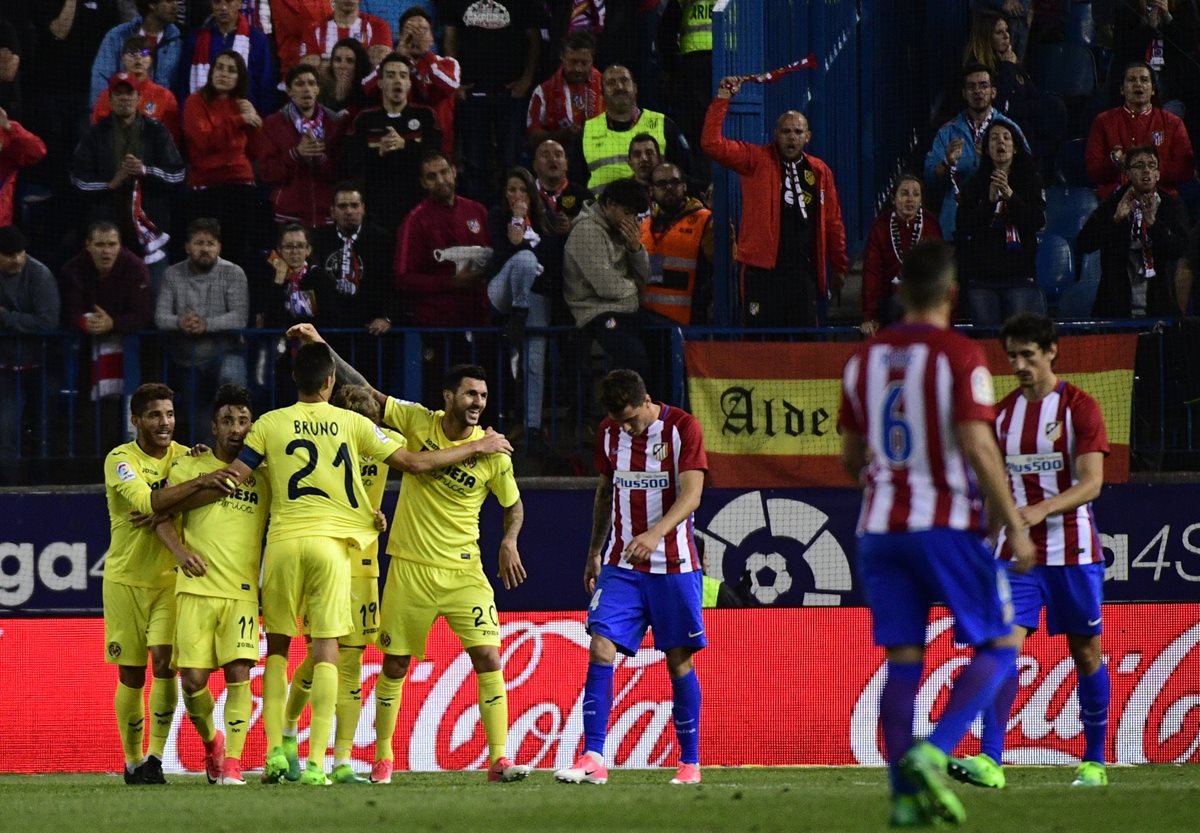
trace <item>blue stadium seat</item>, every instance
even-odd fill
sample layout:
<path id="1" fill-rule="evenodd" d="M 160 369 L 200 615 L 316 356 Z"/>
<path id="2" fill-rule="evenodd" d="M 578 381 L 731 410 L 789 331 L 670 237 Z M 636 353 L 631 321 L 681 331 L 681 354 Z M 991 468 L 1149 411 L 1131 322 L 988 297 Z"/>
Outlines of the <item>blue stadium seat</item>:
<path id="1" fill-rule="evenodd" d="M 1089 46 L 1095 45 L 1096 29 L 1092 2 L 1071 2 L 1066 24 L 1066 38 L 1067 42 L 1082 44 Z"/>
<path id="2" fill-rule="evenodd" d="M 1065 98 L 1079 98 L 1092 96 L 1096 86 L 1097 75 L 1094 57 L 1089 47 L 1079 43 L 1036 44 L 1030 47 L 1030 72 L 1038 89 L 1055 93 Z"/>
<path id="3" fill-rule="evenodd" d="M 1056 162 L 1056 168 L 1059 179 L 1068 186 L 1077 186 L 1090 187 L 1091 184 L 1087 174 L 1085 157 L 1086 139 L 1076 138 L 1065 142 L 1060 148 Z"/>
<path id="4" fill-rule="evenodd" d="M 1098 282 L 1080 282 L 1066 287 L 1061 296 L 1058 303 L 1056 319 L 1060 321 L 1092 320 L 1092 311 L 1095 301 Z"/>
<path id="5" fill-rule="evenodd" d="M 1078 261 L 1078 281 L 1082 283 L 1099 283 L 1101 272 L 1101 257 L 1099 251 L 1094 251 L 1083 255 Z"/>
<path id="6" fill-rule="evenodd" d="M 1038 284 L 1043 291 L 1048 301 L 1052 303 L 1058 298 L 1064 288 L 1074 283 L 1075 277 L 1072 252 L 1070 243 L 1059 235 L 1048 233 L 1041 237 L 1037 254 L 1036 268 Z"/>
<path id="7" fill-rule="evenodd" d="M 1090 188 L 1060 186 L 1052 186 L 1045 189 L 1046 199 L 1046 219 L 1045 234 L 1050 235 L 1057 235 L 1071 242 L 1075 240 L 1084 223 L 1098 204 L 1098 199 Z"/>

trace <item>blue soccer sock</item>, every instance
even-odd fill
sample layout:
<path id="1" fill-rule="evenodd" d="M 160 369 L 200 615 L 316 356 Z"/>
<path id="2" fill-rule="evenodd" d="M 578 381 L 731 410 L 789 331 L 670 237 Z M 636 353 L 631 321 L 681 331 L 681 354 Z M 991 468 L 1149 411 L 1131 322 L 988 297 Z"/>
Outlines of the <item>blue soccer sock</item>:
<path id="1" fill-rule="evenodd" d="M 973 659 L 956 680 L 945 710 L 927 741 L 949 755 L 966 733 L 978 714 L 994 699 L 996 692 L 1015 664 L 1017 649 L 1010 647 L 977 648 Z"/>
<path id="2" fill-rule="evenodd" d="M 1081 721 L 1083 725 L 1086 742 L 1086 749 L 1083 760 L 1104 763 L 1106 758 L 1106 741 L 1110 695 L 1110 682 L 1106 664 L 1102 662 L 1096 672 L 1088 676 L 1078 675 L 1077 691 Z"/>
<path id="3" fill-rule="evenodd" d="M 913 744 L 913 727 L 916 697 L 923 669 L 923 663 L 900 663 L 888 661 L 887 666 L 887 676 L 880 699 L 880 715 L 892 789 L 895 794 L 916 793 L 916 787 L 899 774 L 898 762 Z"/>
<path id="4" fill-rule="evenodd" d="M 680 763 L 699 764 L 699 732 L 701 705 L 701 689 L 694 668 L 684 676 L 672 679 L 673 697 L 673 719 L 677 738 L 680 748 Z"/>
<path id="5" fill-rule="evenodd" d="M 1015 662 L 1009 672 L 1005 677 L 991 703 L 983 712 L 981 744 L 981 752 L 992 758 L 997 764 L 1001 764 L 1007 725 L 1019 686 L 1019 670 Z"/>
<path id="6" fill-rule="evenodd" d="M 585 741 L 585 752 L 591 752 L 603 759 L 606 735 L 613 701 L 613 688 L 614 666 L 590 662 L 588 668 L 582 706 Z"/>

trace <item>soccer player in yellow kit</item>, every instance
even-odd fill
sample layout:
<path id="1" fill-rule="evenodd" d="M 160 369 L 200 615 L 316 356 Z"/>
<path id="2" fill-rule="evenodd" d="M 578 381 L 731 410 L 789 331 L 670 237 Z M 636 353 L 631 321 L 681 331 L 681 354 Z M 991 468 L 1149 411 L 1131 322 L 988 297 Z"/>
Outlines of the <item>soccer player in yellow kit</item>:
<path id="1" fill-rule="evenodd" d="M 489 458 L 473 456 L 460 465 L 446 466 L 422 475 L 403 479 L 387 548 L 391 561 L 382 603 L 379 644 L 386 657 L 376 683 L 376 759 L 370 779 L 376 783 L 390 783 L 393 766 L 392 739 L 401 702 L 402 687 L 413 655 L 422 660 L 428 634 L 439 615 L 444 617 L 471 658 L 477 681 L 481 720 L 489 747 L 489 781 L 508 782 L 525 778 L 532 768 L 511 762 L 506 753 L 508 722 L 507 698 L 499 652 L 501 640 L 493 590 L 482 569 L 478 523 L 480 508 L 490 491 L 504 508 L 504 532 L 499 554 L 500 576 L 506 589 L 520 584 L 526 577 L 516 542 L 523 520 L 523 509 L 510 458 L 496 454 Z M 368 386 L 364 378 L 333 353 L 341 380 L 366 386 L 384 407 L 384 424 L 397 428 L 411 447 L 430 451 L 462 447 L 484 434 L 478 423 L 487 402 L 487 384 L 483 368 L 464 364 L 450 369 L 443 382 L 444 410 L 432 411 L 422 406 L 388 397 Z M 288 335 L 319 342 L 319 333 L 309 324 L 291 327 Z"/>
<path id="2" fill-rule="evenodd" d="M 175 586 L 177 609 L 174 660 L 180 671 L 185 709 L 206 747 L 205 766 L 209 784 L 244 785 L 240 759 L 252 715 L 249 675 L 259 656 L 258 623 L 258 586 L 263 536 L 271 500 L 270 484 L 260 469 L 259 476 L 250 476 L 232 493 L 217 501 L 183 512 L 177 526 L 166 519 L 156 529 L 180 566 Z M 237 458 L 254 421 L 250 391 L 239 385 L 224 385 L 217 391 L 213 405 L 212 431 L 216 441 L 216 450 L 177 458 L 170 471 L 170 483 L 180 483 L 224 468 Z M 216 729 L 213 720 L 215 702 L 208 688 L 208 678 L 217 667 L 223 669 L 226 685 L 225 734 Z"/>
<path id="3" fill-rule="evenodd" d="M 351 757 L 362 704 L 362 663 L 365 646 L 377 644 L 379 631 L 379 587 L 378 538 L 351 562 L 351 614 L 354 630 L 338 640 L 339 687 L 335 710 L 334 768 L 330 775 L 334 783 L 368 783 L 352 769 Z M 309 701 L 314 661 L 311 651 L 294 673 L 286 708 L 283 747 L 289 763 L 288 780 L 298 780 L 300 772 L 297 744 L 299 718 Z M 363 415 L 378 425 L 381 420 L 381 408 L 368 389 L 360 386 L 342 384 L 334 392 L 330 403 Z M 387 527 L 380 510 L 387 481 L 388 467 L 366 459 L 361 463 L 361 475 L 371 506 L 376 513 L 377 527 L 381 532 Z M 404 445 L 404 439 L 390 428 L 382 428 L 384 433 Z"/>
<path id="4" fill-rule="evenodd" d="M 287 690 L 287 654 L 301 611 L 306 612 L 311 628 L 313 660 L 311 738 L 308 765 L 299 780 L 301 784 L 324 785 L 332 783 L 324 772 L 325 742 L 332 727 L 338 683 L 337 640 L 353 631 L 350 615 L 350 563 L 377 538 L 373 512 L 362 481 L 359 461 L 365 457 L 414 474 L 456 464 L 472 456 L 512 451 L 502 434 L 488 434 L 467 445 L 430 453 L 412 454 L 363 416 L 328 404 L 335 383 L 334 364 L 329 348 L 322 344 L 304 344 L 293 357 L 293 375 L 299 394 L 297 404 L 263 414 L 254 425 L 237 460 L 229 467 L 237 482 L 242 482 L 263 462 L 269 463 L 267 475 L 272 489 L 271 520 L 264 557 L 262 592 L 263 624 L 267 640 L 267 656 L 263 682 L 263 721 L 269 750 L 263 773 L 264 782 L 279 782 L 287 772 L 288 762 L 281 746 Z"/>
<path id="5" fill-rule="evenodd" d="M 163 784 L 162 757 L 178 701 L 172 661 L 172 644 L 175 622 L 175 560 L 156 536 L 153 524 L 138 521 L 168 511 L 179 501 L 204 490 L 216 495 L 228 493 L 222 471 L 168 489 L 166 480 L 172 463 L 188 449 L 172 440 L 175 424 L 172 390 L 164 384 L 148 383 L 140 386 L 131 396 L 130 419 L 136 438 L 111 450 L 104 461 L 106 501 L 110 518 L 110 546 L 105 555 L 102 588 L 107 662 L 119 667 L 114 706 L 125 759 L 126 784 Z M 149 748 L 143 757 L 143 741 L 146 719 L 143 695 L 148 651 L 153 675 L 150 697 L 151 723 Z"/>

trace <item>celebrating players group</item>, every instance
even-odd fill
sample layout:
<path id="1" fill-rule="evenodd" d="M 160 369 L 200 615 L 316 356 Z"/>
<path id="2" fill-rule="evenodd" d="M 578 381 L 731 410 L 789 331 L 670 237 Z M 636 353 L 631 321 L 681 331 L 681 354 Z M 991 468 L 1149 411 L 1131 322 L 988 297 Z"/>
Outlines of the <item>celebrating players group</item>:
<path id="1" fill-rule="evenodd" d="M 505 437 L 478 426 L 488 395 L 485 371 L 471 364 L 452 367 L 443 381 L 443 409 L 434 411 L 380 394 L 330 348 L 311 325 L 297 325 L 287 335 L 301 342 L 292 360 L 299 401 L 255 419 L 247 390 L 223 385 L 212 404 L 214 447 L 189 449 L 174 442 L 173 392 L 163 384 L 143 384 L 131 397 L 131 422 L 137 437 L 109 453 L 104 465 L 111 530 L 103 587 L 107 661 L 119 667 L 115 706 L 128 784 L 163 784 L 162 755 L 176 710 L 178 670 L 186 712 L 204 744 L 209 783 L 244 785 L 241 757 L 251 720 L 250 673 L 259 656 L 259 605 L 267 653 L 262 682 L 262 719 L 267 745 L 263 782 L 365 783 L 350 764 L 361 704 L 361 669 L 364 646 L 377 643 L 385 658 L 375 685 L 376 756 L 369 781 L 391 783 L 394 730 L 410 659 L 423 658 L 429 630 L 440 615 L 461 640 L 477 675 L 480 716 L 490 753 L 489 782 L 525 779 L 531 770 L 506 756 L 508 712 L 494 593 L 481 567 L 478 518 L 488 492 L 505 508 L 498 574 L 507 589 L 526 579 L 517 543 L 524 513 Z M 604 743 L 611 706 L 615 652 L 634 653 L 649 626 L 669 659 L 682 750 L 674 784 L 699 783 L 699 688 L 690 655 L 704 646 L 700 568 L 689 520 L 700 499 L 706 462 L 698 424 L 685 412 L 651 401 L 638 374 L 615 370 L 604 382 L 613 415 L 601 425 L 596 454 L 604 470 L 584 582 L 596 588 L 588 625 L 594 637 L 586 686 L 593 705 L 584 711 L 587 745 L 573 766 L 555 773 L 563 783 L 605 783 Z M 389 537 L 390 568 L 381 601 L 379 592 L 378 535 L 388 527 L 381 506 L 388 467 L 405 471 Z M 650 489 L 671 497 L 626 518 L 624 492 Z M 221 668 L 226 686 L 223 731 L 216 727 L 209 675 Z M 311 704 L 308 764 L 302 769 L 297 747 L 298 721 Z M 308 655 L 288 681 L 289 644 L 303 631 Z M 146 716 L 143 695 L 147 653 L 151 661 L 149 749 L 142 752 Z M 335 726 L 334 768 L 325 771 L 326 740 Z M 655 601 L 646 604 L 642 583 L 653 583 Z"/>

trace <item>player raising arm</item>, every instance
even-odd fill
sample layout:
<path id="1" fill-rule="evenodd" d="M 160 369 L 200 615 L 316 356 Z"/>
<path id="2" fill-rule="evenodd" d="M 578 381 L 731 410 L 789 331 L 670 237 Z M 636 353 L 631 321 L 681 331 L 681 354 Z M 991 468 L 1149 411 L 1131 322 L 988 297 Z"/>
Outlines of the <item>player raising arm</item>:
<path id="1" fill-rule="evenodd" d="M 600 398 L 608 415 L 599 427 L 594 458 L 599 475 L 593 511 L 593 528 L 583 580 L 591 598 L 587 620 L 591 641 L 583 699 L 584 749 L 572 765 L 554 773 L 559 782 L 605 784 L 608 778 L 604 750 L 613 699 L 614 665 L 617 651 L 632 657 L 638 649 L 648 627 L 653 631 L 655 647 L 664 653 L 673 691 L 673 719 L 680 749 L 679 766 L 671 784 L 700 784 L 699 731 L 701 692 L 691 656 L 707 645 L 702 614 L 702 573 L 692 531 L 692 513 L 699 506 L 708 465 L 700 425 L 688 412 L 651 399 L 640 376 L 632 370 L 614 370 L 603 379 Z"/>
<path id="2" fill-rule="evenodd" d="M 1103 458 L 1110 451 L 1102 413 L 1094 398 L 1058 376 L 1053 369 L 1059 345 L 1053 321 L 1042 315 L 1022 314 L 1008 319 L 999 336 L 1019 384 L 999 405 L 995 428 L 1011 481 L 1011 490 L 1037 550 L 1037 565 L 1027 574 L 1010 574 L 1018 652 L 1028 634 L 1036 630 L 1045 606 L 1048 634 L 1065 634 L 1077 670 L 1077 699 L 1087 747 L 1072 785 L 1094 787 L 1107 785 L 1105 753 L 1110 682 L 1101 649 L 1104 558 L 1090 502 L 1099 495 L 1103 481 Z M 950 763 L 950 774 L 962 781 L 984 787 L 1003 788 L 1006 782 L 1001 763 L 1008 718 L 1018 689 L 1018 668 L 1011 666 L 993 702 L 983 711 L 982 754 Z M 1013 554 L 1007 538 L 1000 536 L 996 556 L 1009 565 Z"/>
<path id="3" fill-rule="evenodd" d="M 299 392 L 297 404 L 264 414 L 255 424 L 237 460 L 229 468 L 238 483 L 265 461 L 273 495 L 262 582 L 263 625 L 267 635 L 267 657 L 263 683 L 263 721 L 269 750 L 262 778 L 277 783 L 286 773 L 289 766 L 281 745 L 287 685 L 287 655 L 300 613 L 305 611 L 311 628 L 313 660 L 311 737 L 328 738 L 332 726 L 338 683 L 337 640 L 353 631 L 350 613 L 350 564 L 377 537 L 373 511 L 363 485 L 359 461 L 365 457 L 414 474 L 459 463 L 473 456 L 512 451 L 502 434 L 489 434 L 450 449 L 412 452 L 385 435 L 365 417 L 328 404 L 335 383 L 333 358 L 325 344 L 304 344 L 293 358 L 293 376 Z M 299 782 L 323 786 L 330 782 L 324 771 L 324 743 L 311 743 L 308 765 Z"/>
<path id="4" fill-rule="evenodd" d="M 158 535 L 175 557 L 180 567 L 175 586 L 178 612 L 175 634 L 174 661 L 179 668 L 186 712 L 205 745 L 205 765 L 208 782 L 229 786 L 244 785 L 240 760 L 252 714 L 249 675 L 259 656 L 258 589 L 263 534 L 272 496 L 267 478 L 250 476 L 232 493 L 215 502 L 182 513 L 177 525 L 166 519 L 157 525 Z M 172 482 L 185 483 L 234 463 L 254 422 L 250 392 L 238 385 L 223 385 L 217 390 L 213 405 L 212 431 L 216 442 L 215 450 L 177 458 L 169 474 Z M 224 711 L 224 734 L 213 723 L 215 703 L 207 682 L 217 667 L 223 669 L 227 696 Z"/>
<path id="5" fill-rule="evenodd" d="M 948 329 L 957 296 L 953 247 L 938 240 L 916 244 L 902 260 L 900 295 L 905 317 L 862 347 L 845 365 L 839 424 L 842 435 L 842 463 L 848 475 L 865 487 L 858 527 L 857 567 L 872 617 L 875 643 L 886 649 L 888 675 L 881 695 L 880 714 L 891 777 L 893 826 L 918 826 L 939 821 L 960 823 L 966 818 L 962 804 L 946 784 L 947 756 L 997 690 L 1017 657 L 1007 579 L 985 544 L 986 518 L 976 483 L 986 497 L 988 509 L 1006 530 L 1019 570 L 1032 566 L 1033 546 L 1007 486 L 1003 462 L 993 436 L 994 402 L 992 379 L 979 346 Z M 934 602 L 946 603 L 953 614 L 956 641 L 974 646 L 973 661 L 959 674 L 943 714 L 928 739 L 913 743 L 914 704 L 923 669 L 927 616 Z"/>
<path id="6" fill-rule="evenodd" d="M 402 481 L 387 550 L 392 557 L 382 602 L 379 645 L 386 658 L 376 682 L 376 758 L 370 779 L 376 783 L 391 783 L 394 755 L 392 742 L 402 698 L 402 688 L 412 657 L 423 658 L 429 631 L 438 617 L 444 617 L 469 656 L 476 674 L 480 715 L 489 750 L 488 781 L 507 783 L 527 777 L 530 767 L 512 762 L 507 756 L 508 702 L 499 651 L 501 639 L 493 589 L 483 572 L 479 544 L 479 512 L 488 494 L 494 494 L 504 509 L 503 532 L 499 554 L 499 576 L 507 590 L 520 584 L 526 576 L 516 541 L 523 522 L 523 507 L 509 458 L 496 454 Z M 478 423 L 487 404 L 488 392 L 484 369 L 470 364 L 452 367 L 443 379 L 443 409 L 435 411 L 378 393 L 334 353 L 340 381 L 363 385 L 384 408 L 384 424 L 396 427 L 413 448 L 450 449 L 484 434 Z M 298 325 L 288 331 L 288 336 L 319 342 L 320 336 L 311 325 Z"/>

